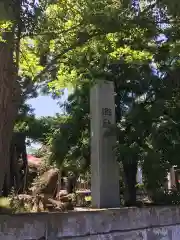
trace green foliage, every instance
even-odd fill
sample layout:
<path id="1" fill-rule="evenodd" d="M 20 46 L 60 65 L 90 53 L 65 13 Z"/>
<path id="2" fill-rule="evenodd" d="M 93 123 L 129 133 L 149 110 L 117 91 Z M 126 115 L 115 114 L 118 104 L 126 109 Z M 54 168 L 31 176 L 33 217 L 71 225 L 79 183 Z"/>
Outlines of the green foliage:
<path id="1" fill-rule="evenodd" d="M 171 192 L 166 191 L 162 191 L 163 190 L 159 191 L 154 191 L 152 200 L 153 200 L 154 203 L 160 205 L 179 205 L 180 203 L 180 192 L 174 191 L 169 191 Z"/>
<path id="2" fill-rule="evenodd" d="M 47 25 L 54 34 L 50 37 L 42 36 L 40 40 L 46 39 L 45 43 L 49 56 L 53 56 L 54 60 L 43 68 L 50 71 L 45 75 L 50 81 L 49 86 L 52 90 L 71 86 L 75 89 L 70 98 L 79 96 L 76 89 L 83 91 L 83 84 L 88 83 L 88 88 L 96 79 L 106 79 L 114 82 L 116 94 L 117 129 L 118 139 L 117 151 L 119 159 L 124 162 L 138 161 L 142 164 L 148 188 L 160 188 L 163 184 L 167 171 L 171 165 L 178 164 L 179 146 L 180 141 L 179 136 L 179 69 L 179 43 L 178 26 L 176 22 L 170 25 L 176 12 L 172 12 L 171 5 L 164 1 L 148 4 L 143 1 L 139 1 L 139 13 L 127 0 L 120 4 L 115 1 L 79 1 L 74 2 L 62 1 L 48 6 L 45 16 Z M 80 114 L 82 108 L 83 117 L 88 115 L 89 109 L 80 101 L 69 102 L 71 112 L 65 117 L 60 117 L 61 128 L 55 131 L 50 142 L 52 146 L 52 158 L 62 164 L 63 160 L 68 166 L 68 161 L 77 165 L 77 159 L 83 156 L 82 149 L 88 149 L 89 143 L 89 118 L 85 117 L 86 125 L 81 123 Z M 157 39 L 164 34 L 169 39 Z M 161 22 L 166 25 L 161 28 Z"/>
<path id="3" fill-rule="evenodd" d="M 20 69 L 19 74 L 23 76 L 29 77 L 33 79 L 35 75 L 39 73 L 42 69 L 43 67 L 39 65 L 39 62 L 40 60 L 37 54 L 36 43 L 32 39 L 28 38 L 25 38 L 21 40 L 21 45 L 20 62 Z"/>
<path id="4" fill-rule="evenodd" d="M 102 1 L 76 0 L 64 0 L 60 1 L 23 1 L 25 7 L 21 7 L 20 16 L 21 24 L 16 20 L 15 38 L 19 38 L 17 24 L 21 31 L 19 66 L 19 73 L 21 77 L 21 82 L 29 82 L 22 87 L 25 92 L 16 126 L 21 131 L 25 131 L 29 137 L 41 141 L 48 146 L 51 156 L 51 160 L 56 162 L 61 166 L 81 172 L 89 168 L 90 157 L 89 148 L 90 128 L 89 119 L 89 89 L 94 82 L 103 79 L 113 81 L 115 86 L 116 115 L 118 143 L 116 148 L 118 160 L 124 163 L 140 162 L 144 170 L 146 188 L 151 189 L 160 189 L 163 185 L 168 170 L 171 165 L 179 165 L 178 157 L 180 153 L 180 121 L 179 69 L 180 41 L 179 26 L 178 1 L 174 0 L 176 8 L 172 6 L 172 2 L 166 0 L 154 1 L 122 1 L 106 0 Z M 28 106 L 23 103 L 36 90 L 27 88 L 32 80 L 43 83 L 49 87 L 51 92 L 55 93 L 66 87 L 71 88 L 72 92 L 64 106 L 66 111 L 64 115 L 57 116 L 53 118 L 35 119 Z M 3 33 L 7 27 L 2 21 L 1 28 Z"/>
<path id="5" fill-rule="evenodd" d="M 68 101 L 63 105 L 66 110 L 66 116 L 58 116 L 54 118 L 54 122 L 56 122 L 53 127 L 52 133 L 49 137 L 49 141 L 51 152 L 51 161 L 55 161 L 58 165 L 67 169 L 73 171 L 83 172 L 89 168 L 90 155 L 89 148 L 89 127 L 90 129 L 89 122 L 89 84 L 84 84 L 81 88 L 77 88 L 74 93 L 69 96 Z"/>

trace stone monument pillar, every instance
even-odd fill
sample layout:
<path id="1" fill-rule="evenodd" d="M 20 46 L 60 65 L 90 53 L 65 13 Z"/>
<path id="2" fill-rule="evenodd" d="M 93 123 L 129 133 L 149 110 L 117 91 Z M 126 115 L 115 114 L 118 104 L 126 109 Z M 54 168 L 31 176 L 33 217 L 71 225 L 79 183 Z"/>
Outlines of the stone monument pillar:
<path id="1" fill-rule="evenodd" d="M 115 158 L 114 148 L 116 141 L 115 135 L 109 136 L 106 134 L 109 126 L 115 124 L 115 111 L 114 90 L 114 86 L 112 82 L 99 80 L 100 81 L 91 88 L 90 103 L 91 125 L 91 183 L 92 205 L 95 208 L 115 208 L 120 206 L 120 200 L 119 177 L 119 170 L 118 165 Z"/>

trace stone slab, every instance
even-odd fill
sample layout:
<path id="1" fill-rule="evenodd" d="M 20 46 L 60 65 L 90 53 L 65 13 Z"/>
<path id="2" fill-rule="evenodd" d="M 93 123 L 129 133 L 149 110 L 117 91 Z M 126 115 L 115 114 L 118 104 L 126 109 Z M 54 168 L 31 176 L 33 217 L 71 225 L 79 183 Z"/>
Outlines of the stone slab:
<path id="1" fill-rule="evenodd" d="M 115 125 L 115 110 L 114 91 L 114 87 L 113 82 L 99 80 L 92 88 L 90 94 L 90 104 L 91 126 L 91 183 L 92 207 L 99 208 L 120 207 L 120 199 L 119 178 L 118 165 L 116 161 L 114 148 L 116 143 L 116 139 L 115 135 L 107 135 L 108 128 Z"/>
<path id="2" fill-rule="evenodd" d="M 50 213 L 6 215 L 0 215 L 0 240 L 38 240 L 44 237 L 44 240 L 77 239 L 88 239 L 92 240 L 97 239 L 108 240 L 108 239 L 136 240 L 180 240 L 180 207 L 167 206 L 167 207 L 137 208 L 132 208 L 112 209 L 89 211 L 61 213 Z"/>

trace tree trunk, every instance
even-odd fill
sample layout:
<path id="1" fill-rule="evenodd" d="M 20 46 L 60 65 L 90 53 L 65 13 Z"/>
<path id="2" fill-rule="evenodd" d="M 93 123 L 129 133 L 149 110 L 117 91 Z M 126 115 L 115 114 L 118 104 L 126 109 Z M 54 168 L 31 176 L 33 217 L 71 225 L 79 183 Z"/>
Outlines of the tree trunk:
<path id="1" fill-rule="evenodd" d="M 0 41 L 0 159 L 1 163 L 0 172 L 0 196 L 2 195 L 3 185 L 7 190 L 10 185 L 10 145 L 12 137 L 13 129 L 15 121 L 18 111 L 20 96 L 21 96 L 20 91 L 20 87 L 18 81 L 17 67 L 15 65 L 13 61 L 14 43 L 14 34 L 11 32 L 7 33 L 3 33 L 3 37 L 5 42 Z"/>
<path id="2" fill-rule="evenodd" d="M 136 205 L 136 180 L 137 168 L 138 162 L 134 160 L 128 162 L 122 161 L 124 173 L 125 183 L 126 188 L 125 190 L 127 194 L 127 199 L 125 199 L 125 204 L 129 206 L 133 206 Z M 121 119 L 121 108 L 120 104 L 121 100 L 121 96 L 118 94 L 120 91 L 120 87 L 115 81 L 115 90 L 116 94 L 115 98 L 116 112 L 116 123 L 119 123 Z M 121 136 L 118 136 L 118 142 L 121 142 Z"/>
<path id="3" fill-rule="evenodd" d="M 125 178 L 125 184 L 127 188 L 127 195 L 125 201 L 125 205 L 128 206 L 135 206 L 136 204 L 136 182 L 137 166 L 138 164 L 135 160 L 134 162 L 128 163 L 123 163 L 123 166 Z"/>
<path id="4" fill-rule="evenodd" d="M 20 168 L 18 162 L 18 158 L 16 148 L 14 141 L 11 141 L 10 156 L 10 173 L 11 187 L 14 187 L 14 189 L 17 193 L 20 187 L 21 182 L 20 179 Z"/>

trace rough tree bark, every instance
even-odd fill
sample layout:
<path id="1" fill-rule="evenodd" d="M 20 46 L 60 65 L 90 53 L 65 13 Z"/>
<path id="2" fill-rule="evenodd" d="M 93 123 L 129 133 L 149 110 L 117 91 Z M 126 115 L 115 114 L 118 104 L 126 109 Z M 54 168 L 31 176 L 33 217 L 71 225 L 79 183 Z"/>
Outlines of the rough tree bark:
<path id="1" fill-rule="evenodd" d="M 123 163 L 123 167 L 125 176 L 125 184 L 127 188 L 127 196 L 126 194 L 127 199 L 125 199 L 125 205 L 128 206 L 136 206 L 136 178 L 138 162 L 134 160 L 130 163 Z"/>
<path id="2" fill-rule="evenodd" d="M 134 159 L 131 161 L 122 161 L 125 180 L 126 190 L 125 197 L 128 199 L 125 199 L 125 205 L 130 206 L 135 206 L 136 204 L 136 178 L 138 162 Z M 121 119 L 121 108 L 120 104 L 121 100 L 121 96 L 118 94 L 120 91 L 120 87 L 115 81 L 115 89 L 116 95 L 115 99 L 116 111 L 116 122 L 119 123 Z M 121 142 L 121 136 L 118 136 L 118 141 Z"/>
<path id="3" fill-rule="evenodd" d="M 5 185 L 9 186 L 10 154 L 10 145 L 13 131 L 14 123 L 18 110 L 18 99 L 20 95 L 19 92 L 19 86 L 17 80 L 17 76 L 15 73 L 13 61 L 12 50 L 9 43 L 0 43 L 0 159 L 1 163 L 0 172 L 0 192 L 2 192 L 4 181 L 6 181 Z"/>
<path id="4" fill-rule="evenodd" d="M 0 41 L 0 196 L 2 195 L 3 185 L 6 189 L 10 184 L 10 146 L 13 130 L 14 124 L 18 111 L 19 104 L 20 100 L 20 87 L 18 81 L 18 70 L 17 66 L 14 62 L 13 56 L 14 52 L 14 25 L 8 32 L 4 32 L 2 35 L 4 41 Z M 13 16 L 13 8 L 14 0 L 5 0 L 0 3 L 4 5 L 4 10 L 3 8 L 5 19 L 6 21 L 10 21 L 15 20 L 15 16 Z"/>
<path id="5" fill-rule="evenodd" d="M 13 137 L 14 141 L 12 143 L 15 151 L 13 160 L 15 161 L 11 163 L 14 167 L 13 166 L 13 171 L 11 176 L 14 176 L 14 182 L 15 186 L 14 186 L 19 193 L 21 193 L 25 190 L 27 189 L 27 184 L 28 166 L 27 159 L 26 144 L 25 139 L 26 141 L 26 135 L 25 133 L 17 132 L 15 133 L 13 133 Z M 18 161 L 21 159 L 21 162 Z"/>

